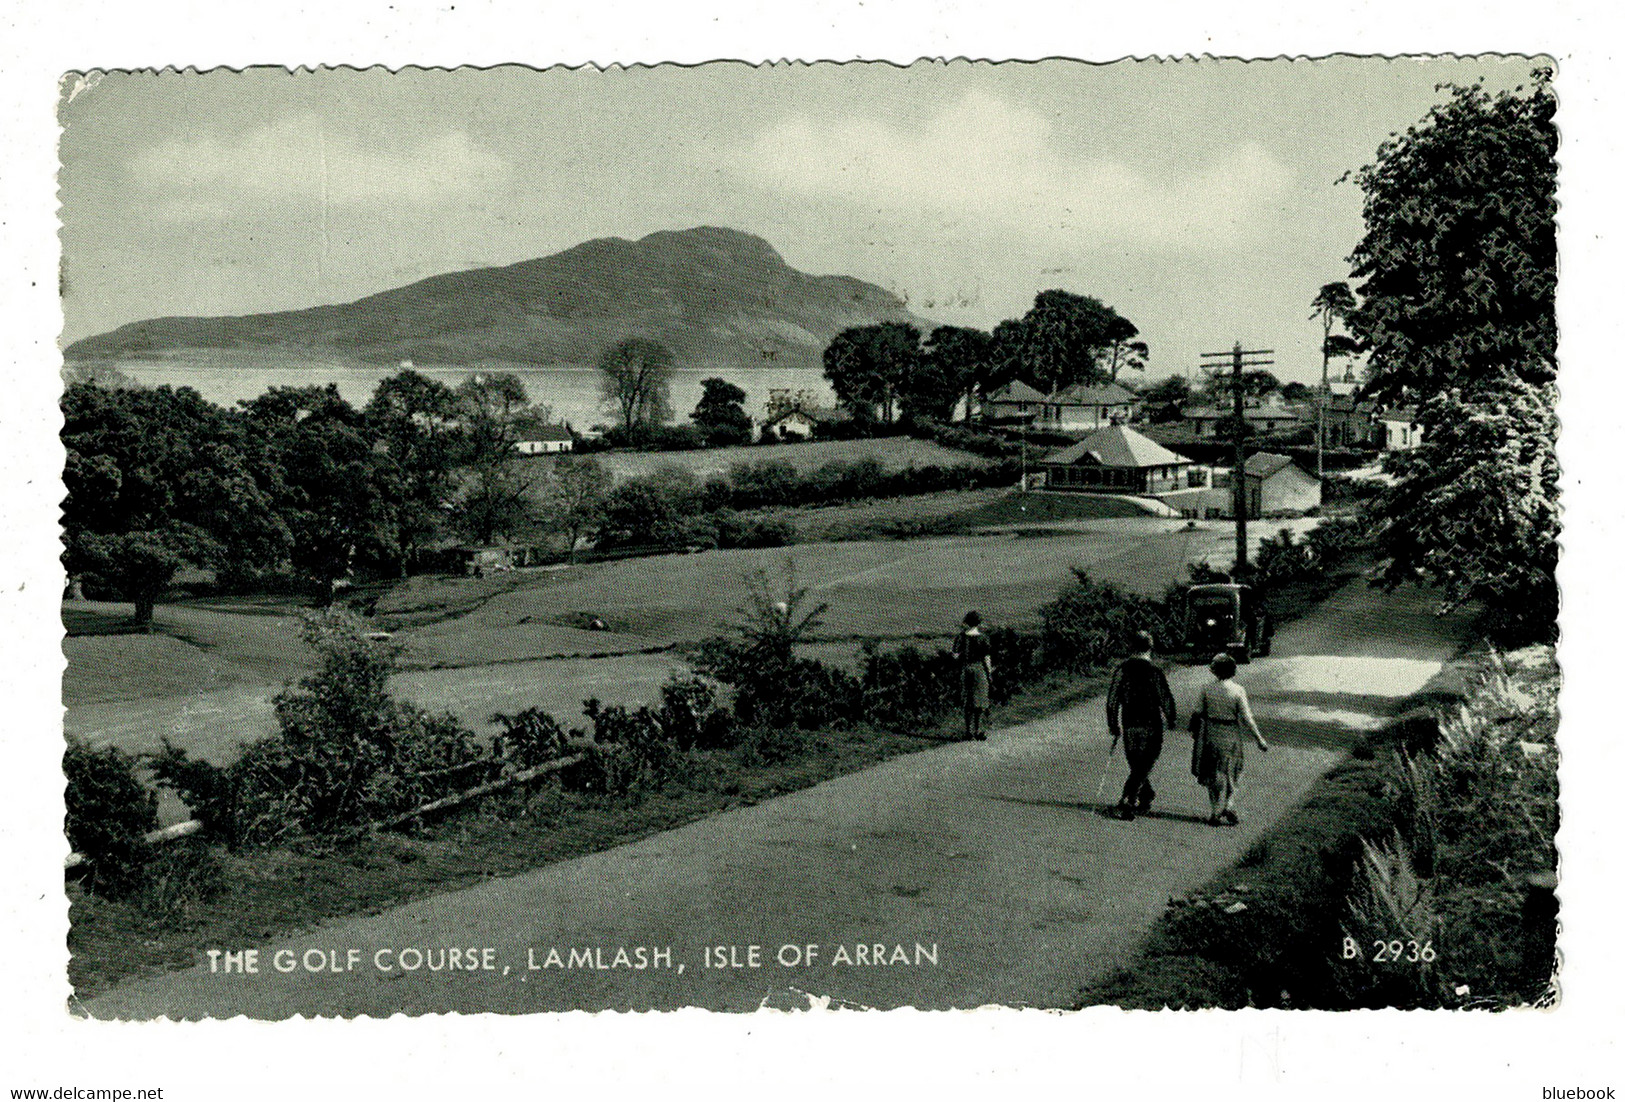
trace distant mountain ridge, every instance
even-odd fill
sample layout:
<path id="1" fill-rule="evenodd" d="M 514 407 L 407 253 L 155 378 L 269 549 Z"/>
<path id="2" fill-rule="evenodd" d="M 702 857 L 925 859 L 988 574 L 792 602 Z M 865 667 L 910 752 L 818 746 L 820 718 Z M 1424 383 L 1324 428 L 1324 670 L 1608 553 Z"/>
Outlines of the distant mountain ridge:
<path id="1" fill-rule="evenodd" d="M 64 352 L 69 361 L 154 358 L 189 349 L 272 350 L 332 355 L 380 364 L 459 365 L 495 360 L 535 364 L 593 364 L 605 348 L 631 335 L 657 339 L 672 349 L 679 366 L 817 367 L 827 342 L 844 328 L 886 321 L 908 321 L 928 332 L 933 323 L 912 315 L 897 295 L 850 276 L 812 276 L 790 267 L 767 240 L 720 226 L 654 233 L 635 241 L 615 237 L 590 240 L 553 255 L 510 265 L 441 274 L 346 304 L 234 317 L 170 317 L 135 322 L 73 343 Z"/>

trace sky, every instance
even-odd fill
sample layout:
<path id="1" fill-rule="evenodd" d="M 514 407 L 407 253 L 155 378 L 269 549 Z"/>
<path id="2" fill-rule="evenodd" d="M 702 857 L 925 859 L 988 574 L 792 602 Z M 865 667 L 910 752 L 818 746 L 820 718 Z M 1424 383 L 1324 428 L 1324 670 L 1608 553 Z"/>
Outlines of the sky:
<path id="1" fill-rule="evenodd" d="M 1345 174 L 1371 162 L 1380 144 L 1446 98 L 1441 82 L 1507 88 L 1527 81 L 1534 63 L 1522 57 L 1124 62 L 713 65 L 627 69 L 281 70 L 91 74 L 63 80 L 60 190 L 64 343 L 146 317 L 250 313 L 344 302 L 444 271 L 510 263 L 555 252 L 588 239 L 721 224 L 761 235 L 804 272 L 853 275 L 891 289 L 926 319 L 987 328 L 1027 310 L 1036 292 L 1055 287 L 1100 298 L 1136 324 L 1151 348 L 1151 377 L 1194 370 L 1200 354 L 1232 346 L 1273 349 L 1281 379 L 1319 379 L 1319 329 L 1308 304 L 1323 283 L 1349 277 L 1347 258 L 1362 233 L 1360 190 Z"/>

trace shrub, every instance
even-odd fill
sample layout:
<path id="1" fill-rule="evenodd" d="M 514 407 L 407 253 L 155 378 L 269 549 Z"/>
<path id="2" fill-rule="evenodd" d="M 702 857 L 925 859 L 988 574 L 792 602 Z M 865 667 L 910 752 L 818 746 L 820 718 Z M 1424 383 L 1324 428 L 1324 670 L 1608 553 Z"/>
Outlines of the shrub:
<path id="1" fill-rule="evenodd" d="M 1253 566 L 1253 580 L 1262 587 L 1271 588 L 1324 577 L 1325 567 L 1309 540 L 1296 538 L 1290 528 L 1282 528 L 1276 536 L 1262 538 Z"/>
<path id="2" fill-rule="evenodd" d="M 91 863 L 87 883 L 94 892 L 112 897 L 125 896 L 142 885 L 150 853 L 142 837 L 157 826 L 157 799 L 135 774 L 136 759 L 113 746 L 93 750 L 77 739 L 69 738 L 62 765 L 66 780 L 66 832 L 70 845 Z"/>
<path id="3" fill-rule="evenodd" d="M 567 732 L 553 716 L 539 708 L 533 706 L 513 715 L 495 713 L 491 718 L 492 722 L 503 727 L 494 749 L 495 756 L 503 757 L 521 769 L 530 768 L 567 755 L 571 750 L 572 735 L 579 736 L 581 732 Z"/>
<path id="4" fill-rule="evenodd" d="M 779 764 L 793 759 L 805 753 L 812 742 L 812 738 L 806 731 L 794 726 L 752 726 L 742 732 L 737 748 L 740 763 L 750 766 Z"/>
<path id="5" fill-rule="evenodd" d="M 1307 533 L 1306 539 L 1316 558 L 1325 570 L 1335 570 L 1343 566 L 1358 551 L 1371 546 L 1372 537 L 1368 527 L 1359 517 L 1344 516 L 1325 519 L 1315 528 Z"/>
<path id="6" fill-rule="evenodd" d="M 769 518 L 742 518 L 730 511 L 722 511 L 715 515 L 718 548 L 761 548 L 785 546 L 796 543 L 796 531 L 793 525 L 784 520 Z"/>
<path id="7" fill-rule="evenodd" d="M 142 885 L 134 901 L 144 914 L 172 922 L 185 916 L 195 904 L 216 898 L 224 890 L 224 867 L 212 847 L 201 839 L 191 836 L 155 848 L 147 865 Z"/>
<path id="8" fill-rule="evenodd" d="M 881 652 L 870 643 L 864 647 L 861 686 L 864 715 L 876 725 L 893 728 L 910 728 L 933 724 L 954 708 L 959 692 L 958 667 L 950 653 L 940 650 L 929 654 L 912 645 L 888 652 Z"/>
<path id="9" fill-rule="evenodd" d="M 295 833 L 329 836 L 452 794 L 494 776 L 498 765 L 450 715 L 436 716 L 390 698 L 385 687 L 400 648 L 364 638 L 361 621 L 350 612 L 335 609 L 306 618 L 305 637 L 319 657 L 317 671 L 274 699 L 280 733 L 245 746 L 236 760 L 222 768 L 194 759 L 168 744 L 153 762 L 161 781 L 178 792 L 211 832 L 232 846 L 269 844 Z"/>
<path id="10" fill-rule="evenodd" d="M 991 680 L 991 697 L 994 703 L 1002 704 L 1011 699 L 1020 689 L 1041 679 L 1047 672 L 1043 656 L 1043 641 L 1040 633 L 1002 626 L 989 629 L 988 634 L 994 667 L 994 675 Z"/>
<path id="11" fill-rule="evenodd" d="M 751 679 L 737 686 L 735 712 L 739 722 L 747 726 L 795 727 L 810 730 L 859 719 L 863 710 L 863 691 L 858 679 L 840 669 L 815 660 L 794 659 L 782 671 L 781 676 L 771 679 Z"/>
<path id="12" fill-rule="evenodd" d="M 1044 607 L 1042 633 L 1044 663 L 1053 670 L 1080 670 L 1102 665 L 1121 655 L 1124 641 L 1141 629 L 1159 636 L 1164 631 L 1165 612 L 1158 604 L 1146 598 L 1124 593 L 1109 585 L 1092 581 L 1083 570 L 1074 570 L 1075 579 L 1057 599 Z"/>
<path id="13" fill-rule="evenodd" d="M 629 547 L 655 547 L 674 549 L 690 545 L 716 546 L 715 524 L 705 513 L 706 491 L 695 475 L 685 468 L 668 466 L 642 477 L 631 479 L 616 487 L 606 498 L 597 537 L 598 545 L 607 549 Z"/>

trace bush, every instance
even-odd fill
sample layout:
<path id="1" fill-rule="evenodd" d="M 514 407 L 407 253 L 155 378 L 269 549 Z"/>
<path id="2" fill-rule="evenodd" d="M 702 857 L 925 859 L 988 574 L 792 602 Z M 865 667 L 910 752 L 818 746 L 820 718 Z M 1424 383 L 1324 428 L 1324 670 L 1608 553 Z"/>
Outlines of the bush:
<path id="1" fill-rule="evenodd" d="M 739 759 L 743 765 L 752 766 L 780 764 L 800 756 L 807 751 L 813 740 L 807 732 L 797 727 L 754 726 L 746 729 L 742 732 L 737 748 Z"/>
<path id="2" fill-rule="evenodd" d="M 950 652 L 940 650 L 929 654 L 912 645 L 882 653 L 869 643 L 864 647 L 861 683 L 864 715 L 878 726 L 901 729 L 932 725 L 954 709 L 959 695 L 958 666 Z"/>
<path id="3" fill-rule="evenodd" d="M 807 730 L 859 720 L 863 711 L 863 692 L 859 680 L 842 670 L 814 660 L 796 659 L 782 669 L 780 676 L 771 678 L 749 678 L 737 687 L 735 712 L 739 722 L 746 726 L 794 727 Z"/>
<path id="4" fill-rule="evenodd" d="M 1159 637 L 1164 634 L 1166 613 L 1162 606 L 1146 598 L 1124 593 L 1109 585 L 1092 581 L 1083 570 L 1074 570 L 1075 580 L 1055 601 L 1044 607 L 1042 632 L 1043 662 L 1052 670 L 1081 670 L 1103 665 L 1122 654 L 1125 643 L 1136 631 L 1146 630 Z"/>
<path id="5" fill-rule="evenodd" d="M 1309 540 L 1296 538 L 1290 528 L 1282 528 L 1276 536 L 1262 538 L 1253 566 L 1253 580 L 1263 588 L 1272 588 L 1303 581 L 1319 579 L 1324 576 L 1326 567 Z"/>
<path id="6" fill-rule="evenodd" d="M 785 546 L 796 543 L 796 531 L 793 525 L 784 520 L 768 518 L 741 518 L 730 510 L 718 512 L 715 517 L 717 546 L 721 548 L 761 548 Z"/>
<path id="7" fill-rule="evenodd" d="M 597 537 L 598 546 L 606 549 L 655 547 L 671 550 L 694 545 L 709 547 L 716 545 L 716 524 L 704 511 L 709 496 L 696 476 L 685 468 L 668 466 L 642 477 L 631 479 L 616 487 L 606 498 Z"/>
<path id="8" fill-rule="evenodd" d="M 362 621 L 349 612 L 335 609 L 306 618 L 305 637 L 319 657 L 317 671 L 274 699 L 281 732 L 245 746 L 237 759 L 223 768 L 192 758 L 170 744 L 153 759 L 161 782 L 175 790 L 213 833 L 231 846 L 271 844 L 291 834 L 331 835 L 412 809 L 493 777 L 500 767 L 450 715 L 436 716 L 389 698 L 385 687 L 400 648 L 364 638 Z"/>
<path id="9" fill-rule="evenodd" d="M 710 681 L 700 677 L 673 677 L 661 687 L 661 706 L 656 716 L 667 738 L 681 749 L 721 749 L 732 745 L 736 737 L 733 715 L 719 704 L 715 687 Z"/>
<path id="10" fill-rule="evenodd" d="M 113 746 L 94 750 L 70 736 L 64 756 L 63 769 L 66 780 L 66 832 L 70 845 L 91 863 L 87 884 L 93 892 L 111 897 L 126 896 L 142 885 L 151 854 L 142 837 L 157 826 L 157 798 L 135 775 L 136 759 Z"/>
<path id="11" fill-rule="evenodd" d="M 1372 543 L 1372 536 L 1366 523 L 1358 517 L 1345 516 L 1325 519 L 1305 536 L 1315 556 L 1325 570 L 1330 571 L 1340 568 L 1358 551 L 1370 547 Z"/>
<path id="12" fill-rule="evenodd" d="M 990 693 L 993 703 L 1005 704 L 1021 689 L 1038 681 L 1047 673 L 1043 655 L 1043 641 L 1040 633 L 1001 626 L 989 629 L 988 634 L 994 668 Z"/>
<path id="13" fill-rule="evenodd" d="M 503 728 L 493 749 L 494 756 L 502 757 L 521 769 L 533 767 L 565 756 L 571 752 L 572 738 L 581 738 L 581 732 L 569 732 L 550 714 L 534 706 L 513 715 L 494 713 L 490 720 Z"/>

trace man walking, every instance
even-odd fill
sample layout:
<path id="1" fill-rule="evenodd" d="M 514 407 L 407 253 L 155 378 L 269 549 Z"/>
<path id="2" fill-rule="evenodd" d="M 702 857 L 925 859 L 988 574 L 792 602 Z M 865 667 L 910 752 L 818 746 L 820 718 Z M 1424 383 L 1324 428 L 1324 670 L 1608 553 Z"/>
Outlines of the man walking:
<path id="1" fill-rule="evenodd" d="M 1119 740 L 1123 741 L 1129 772 L 1117 810 L 1118 817 L 1128 821 L 1148 810 L 1155 795 L 1148 777 L 1161 752 L 1164 731 L 1176 722 L 1176 706 L 1164 674 L 1152 661 L 1154 638 L 1142 630 L 1133 636 L 1134 654 L 1119 663 L 1112 675 L 1106 701 L 1109 728 L 1114 750 Z"/>

